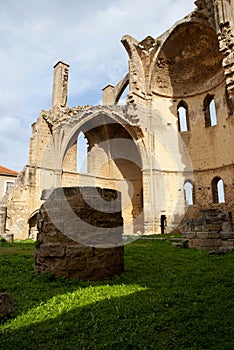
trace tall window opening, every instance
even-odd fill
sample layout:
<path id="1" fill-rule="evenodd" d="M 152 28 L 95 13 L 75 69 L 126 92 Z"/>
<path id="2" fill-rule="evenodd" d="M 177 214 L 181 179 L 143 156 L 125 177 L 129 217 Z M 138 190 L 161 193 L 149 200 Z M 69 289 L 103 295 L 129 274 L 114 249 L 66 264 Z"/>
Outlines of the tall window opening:
<path id="1" fill-rule="evenodd" d="M 215 103 L 214 96 L 208 94 L 205 99 L 204 102 L 204 108 L 205 122 L 205 126 L 208 127 L 217 125 L 217 121 L 216 108 Z"/>
<path id="2" fill-rule="evenodd" d="M 11 188 L 13 187 L 14 181 L 6 181 L 5 184 L 5 189 L 4 193 L 6 194 L 6 193 L 10 192 Z"/>
<path id="3" fill-rule="evenodd" d="M 80 132 L 77 139 L 77 168 L 76 166 L 77 172 L 83 173 L 87 173 L 88 169 L 88 165 L 87 167 L 88 161 L 87 163 L 88 147 L 87 140 L 83 132 Z"/>
<path id="4" fill-rule="evenodd" d="M 177 109 L 178 121 L 178 127 L 180 132 L 185 132 L 189 130 L 189 125 L 188 112 L 188 108 L 187 104 L 183 101 L 181 101 L 178 105 Z"/>
<path id="5" fill-rule="evenodd" d="M 184 184 L 184 193 L 185 201 L 186 205 L 190 206 L 194 204 L 195 202 L 195 188 L 193 182 L 191 180 L 187 180 Z"/>
<path id="6" fill-rule="evenodd" d="M 212 181 L 212 189 L 213 203 L 223 203 L 225 202 L 225 198 L 224 185 L 223 180 L 219 177 L 215 177 Z"/>

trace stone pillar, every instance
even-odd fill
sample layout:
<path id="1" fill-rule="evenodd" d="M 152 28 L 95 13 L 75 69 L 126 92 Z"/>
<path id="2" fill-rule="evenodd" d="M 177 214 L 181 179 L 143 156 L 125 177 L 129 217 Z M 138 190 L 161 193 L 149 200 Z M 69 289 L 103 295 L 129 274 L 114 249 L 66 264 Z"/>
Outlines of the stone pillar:
<path id="1" fill-rule="evenodd" d="M 150 170 L 148 169 L 144 169 L 142 174 L 143 178 L 143 193 L 144 213 L 144 233 L 147 234 L 154 234 L 155 232 L 155 209 L 153 204 L 154 202 L 153 197 L 153 193 L 152 189 L 153 185 L 153 180 L 151 176 L 150 175 Z"/>
<path id="2" fill-rule="evenodd" d="M 216 26 L 216 30 L 218 34 L 218 38 L 220 50 L 224 56 L 223 63 L 224 73 L 226 80 L 227 91 L 230 101 L 232 105 L 232 114 L 234 109 L 234 59 L 233 61 L 234 56 L 233 52 L 234 42 L 234 25 L 233 21 L 234 11 L 234 6 L 232 1 L 220 0 L 215 0 L 214 4 L 215 10 Z"/>
<path id="3" fill-rule="evenodd" d="M 67 102 L 68 84 L 68 80 L 69 66 L 66 62 L 59 61 L 54 67 L 54 78 L 53 82 L 52 103 L 52 107 L 61 107 L 63 108 L 67 106 Z"/>
<path id="4" fill-rule="evenodd" d="M 122 241 L 123 223 L 121 208 L 121 195 L 118 191 L 93 187 L 68 187 L 66 188 L 58 188 L 53 191 L 47 200 L 41 207 L 38 216 L 38 247 L 35 254 L 35 270 L 39 272 L 48 272 L 57 275 L 86 280 L 97 280 L 110 277 L 124 272 L 124 249 Z M 46 198 L 46 192 L 42 193 Z"/>
<path id="5" fill-rule="evenodd" d="M 109 84 L 110 85 L 108 85 L 102 89 L 103 95 L 103 105 L 113 105 L 115 102 L 114 86 Z"/>

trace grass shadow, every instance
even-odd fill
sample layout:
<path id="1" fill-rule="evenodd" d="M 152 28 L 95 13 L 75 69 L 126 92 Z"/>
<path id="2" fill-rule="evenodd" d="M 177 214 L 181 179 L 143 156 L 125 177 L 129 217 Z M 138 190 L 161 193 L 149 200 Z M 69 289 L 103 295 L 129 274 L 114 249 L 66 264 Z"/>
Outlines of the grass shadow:
<path id="1" fill-rule="evenodd" d="M 34 274 L 32 256 L 21 255 L 16 256 L 10 255 L 1 260 L 0 269 L 10 275 L 3 278 L 6 291 L 13 294 L 16 301 L 16 311 L 12 318 L 3 324 L 1 328 L 2 334 L 0 344 L 0 349 L 19 349 L 19 345 L 24 349 L 131 349 L 234 349 L 233 336 L 234 332 L 233 325 L 234 304 L 233 299 L 234 255 L 214 256 L 188 249 L 176 250 L 167 242 L 158 240 L 154 241 L 139 240 L 125 247 L 125 274 L 106 281 L 96 282 L 88 282 L 72 281 L 62 278 L 57 279 L 50 275 Z"/>

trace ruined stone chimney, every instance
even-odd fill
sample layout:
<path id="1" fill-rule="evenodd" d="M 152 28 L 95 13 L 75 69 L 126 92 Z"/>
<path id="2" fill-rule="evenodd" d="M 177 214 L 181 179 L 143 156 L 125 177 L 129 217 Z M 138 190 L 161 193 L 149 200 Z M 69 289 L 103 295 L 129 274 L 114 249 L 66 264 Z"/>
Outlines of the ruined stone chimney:
<path id="1" fill-rule="evenodd" d="M 113 105 L 115 101 L 114 96 L 114 86 L 110 84 L 108 85 L 102 89 L 103 95 L 103 104 L 106 105 Z"/>
<path id="2" fill-rule="evenodd" d="M 52 106 L 53 108 L 58 107 L 66 107 L 67 105 L 68 82 L 69 65 L 63 61 L 59 61 L 54 67 L 53 91 L 52 94 Z"/>

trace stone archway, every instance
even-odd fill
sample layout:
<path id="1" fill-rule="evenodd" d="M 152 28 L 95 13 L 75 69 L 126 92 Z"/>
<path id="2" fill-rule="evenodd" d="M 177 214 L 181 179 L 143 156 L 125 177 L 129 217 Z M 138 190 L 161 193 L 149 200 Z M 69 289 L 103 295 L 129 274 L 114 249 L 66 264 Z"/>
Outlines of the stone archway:
<path id="1" fill-rule="evenodd" d="M 29 229 L 28 234 L 28 238 L 35 240 L 37 240 L 38 229 L 37 228 L 37 218 L 39 210 L 40 209 L 37 209 L 31 214 L 28 220 L 28 225 Z"/>
<path id="2" fill-rule="evenodd" d="M 135 139 L 133 135 L 135 135 L 134 127 L 120 122 L 106 114 L 98 114 L 82 123 L 78 123 L 72 130 L 67 138 L 67 144 L 64 148 L 64 152 L 62 155 L 62 167 L 61 186 L 90 186 L 115 189 L 121 192 L 122 198 L 122 209 L 124 221 L 124 229 L 127 235 L 144 231 L 143 206 L 142 161 L 140 152 Z M 76 172 L 77 136 L 81 131 L 84 134 L 88 144 L 87 165 L 87 173 L 83 174 Z"/>

